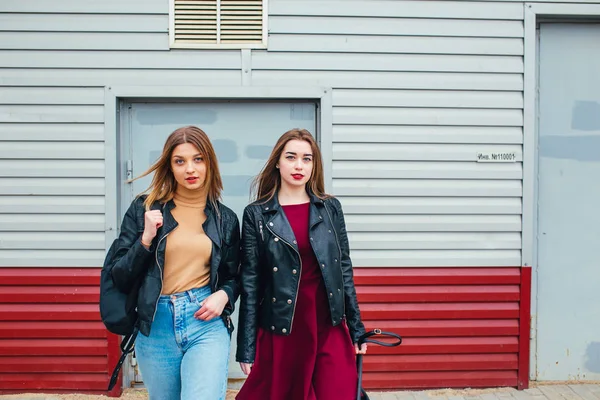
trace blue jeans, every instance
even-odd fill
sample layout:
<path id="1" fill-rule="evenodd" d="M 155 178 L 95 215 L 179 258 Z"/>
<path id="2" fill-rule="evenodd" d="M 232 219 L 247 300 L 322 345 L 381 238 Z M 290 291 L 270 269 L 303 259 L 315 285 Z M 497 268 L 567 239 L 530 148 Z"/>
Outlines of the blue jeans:
<path id="1" fill-rule="evenodd" d="M 230 344 L 230 337 L 222 318 L 216 317 L 209 321 L 196 320 L 193 315 L 200 307 L 200 303 L 212 293 L 208 286 L 166 296 L 160 296 L 157 307 L 155 318 L 152 324 L 150 337 L 139 334 L 134 347 L 145 385 L 148 390 L 150 400 L 225 400 Z"/>

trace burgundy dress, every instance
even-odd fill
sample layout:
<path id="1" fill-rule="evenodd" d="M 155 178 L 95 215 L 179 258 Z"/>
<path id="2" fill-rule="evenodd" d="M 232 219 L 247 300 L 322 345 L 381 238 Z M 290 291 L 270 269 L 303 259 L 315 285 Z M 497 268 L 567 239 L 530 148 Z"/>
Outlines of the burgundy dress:
<path id="1" fill-rule="evenodd" d="M 260 329 L 258 333 L 256 359 L 250 374 L 236 398 L 240 400 L 350 400 L 355 398 L 356 394 L 357 377 L 354 348 L 345 322 L 334 327 L 332 325 L 326 291 L 318 264 L 309 242 L 309 203 L 303 204 L 282 206 L 296 238 L 302 262 L 301 276 L 291 334 L 287 336 L 279 335 Z"/>

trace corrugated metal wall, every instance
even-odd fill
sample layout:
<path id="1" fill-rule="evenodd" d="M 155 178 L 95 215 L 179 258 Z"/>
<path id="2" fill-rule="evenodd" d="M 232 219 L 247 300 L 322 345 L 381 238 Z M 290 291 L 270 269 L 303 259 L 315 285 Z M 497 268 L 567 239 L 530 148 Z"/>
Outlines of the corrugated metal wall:
<path id="1" fill-rule="evenodd" d="M 522 140 L 523 74 L 523 3 L 517 2 L 319 1 L 270 0 L 269 13 L 269 51 L 252 50 L 250 85 L 321 86 L 333 88 L 333 191 L 345 205 L 355 265 L 386 266 L 520 266 L 521 194 L 521 163 L 475 163 L 478 151 L 515 151 L 520 157 Z M 63 0 L 54 2 L 9 0 L 0 4 L 0 203 L 3 211 L 0 215 L 0 266 L 100 266 L 104 252 L 104 202 L 116 200 L 112 192 L 105 200 L 104 174 L 104 87 L 112 85 L 241 85 L 241 52 L 168 50 L 168 0 L 82 2 Z"/>
<path id="2" fill-rule="evenodd" d="M 485 164 L 474 162 L 477 151 L 521 151 L 522 135 L 523 9 L 520 3 L 410 2 L 397 1 L 351 2 L 332 1 L 306 2 L 274 1 L 271 8 L 269 53 L 256 53 L 253 57 L 253 83 L 267 85 L 279 82 L 307 85 L 333 86 L 333 178 L 333 192 L 340 197 L 346 210 L 355 265 L 362 266 L 520 266 L 521 163 Z"/>
<path id="3" fill-rule="evenodd" d="M 59 268 L 0 268 L 0 393 L 22 393 L 36 390 L 57 392 L 76 390 L 82 392 L 106 393 L 109 377 L 118 358 L 119 337 L 107 333 L 100 319 L 97 306 L 99 294 L 99 269 Z"/>
<path id="4" fill-rule="evenodd" d="M 367 329 L 380 329 L 397 333 L 403 336 L 402 346 L 392 348 L 370 345 L 369 355 L 364 358 L 364 387 L 374 389 L 396 389 L 446 387 L 464 387 L 523 386 L 528 382 L 529 322 L 529 294 L 530 282 L 526 279 L 531 270 L 516 268 L 361 268 L 354 271 L 362 314 Z"/>
<path id="5" fill-rule="evenodd" d="M 251 51 L 250 76 L 243 83 L 258 86 L 333 87 L 333 192 L 341 198 L 346 212 L 354 262 L 358 267 L 515 267 L 521 265 L 521 222 L 523 114 L 523 1 L 449 1 L 269 0 L 269 49 Z M 100 267 L 105 251 L 105 205 L 117 198 L 105 188 L 104 88 L 116 85 L 242 86 L 241 56 L 239 51 L 168 50 L 168 0 L 107 0 L 91 2 L 72 0 L 5 0 L 0 3 L 0 267 Z M 46 298 L 33 288 L 28 292 L 34 304 L 29 304 L 25 292 L 17 295 L 24 301 L 0 304 L 4 339 L 0 343 L 0 352 L 14 352 L 11 326 L 47 324 L 45 311 L 60 308 L 51 297 L 69 298 L 74 288 L 57 282 Z M 516 163 L 476 163 L 476 153 L 482 151 L 515 151 L 519 157 Z M 514 309 L 501 311 L 507 314 L 503 333 L 487 346 L 514 346 Z M 80 340 L 94 342 L 93 351 L 103 349 L 98 324 L 80 339 L 76 330 L 58 345 Z M 413 327 L 404 349 L 432 349 Z M 421 335 L 438 336 L 454 327 L 431 324 Z M 437 289 L 423 297 L 439 314 L 448 304 L 434 301 Z M 86 303 L 84 314 L 55 311 L 64 316 L 90 318 L 92 303 Z M 474 286 L 460 296 L 489 296 Z M 505 354 L 498 364 L 512 368 L 515 357 Z M 457 319 L 456 335 L 470 323 Z M 30 354 L 42 358 L 44 350 L 33 347 Z M 20 289 L 5 283 L 4 290 L 14 294 Z M 14 310 L 23 310 L 23 317 L 14 317 Z M 480 309 L 483 317 L 496 314 Z M 415 339 L 423 345 L 411 347 Z"/>

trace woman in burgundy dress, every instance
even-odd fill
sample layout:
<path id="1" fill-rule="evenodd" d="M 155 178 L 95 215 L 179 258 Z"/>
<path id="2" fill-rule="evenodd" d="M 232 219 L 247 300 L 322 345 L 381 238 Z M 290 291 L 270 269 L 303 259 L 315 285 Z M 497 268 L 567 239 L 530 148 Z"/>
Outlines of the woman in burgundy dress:
<path id="1" fill-rule="evenodd" d="M 357 376 L 355 365 L 355 353 L 366 353 L 366 343 L 359 349 L 356 343 L 359 336 L 365 332 L 361 319 L 355 290 L 347 235 L 340 201 L 324 192 L 323 164 L 319 148 L 311 134 L 307 130 L 294 129 L 285 133 L 277 142 L 265 166 L 255 181 L 256 201 L 245 208 L 243 219 L 242 236 L 242 261 L 240 275 L 242 289 L 236 358 L 245 374 L 249 375 L 237 397 L 240 400 L 351 400 L 356 396 Z"/>

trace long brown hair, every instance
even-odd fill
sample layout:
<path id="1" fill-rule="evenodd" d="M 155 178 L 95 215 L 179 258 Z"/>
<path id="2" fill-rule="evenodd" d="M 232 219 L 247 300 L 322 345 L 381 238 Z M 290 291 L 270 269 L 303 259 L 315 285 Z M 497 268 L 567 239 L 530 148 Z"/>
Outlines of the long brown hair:
<path id="1" fill-rule="evenodd" d="M 319 198 L 324 199 L 330 197 L 324 190 L 324 177 L 322 156 L 319 147 L 314 138 L 308 130 L 296 128 L 285 132 L 277 141 L 264 167 L 254 180 L 252 186 L 252 193 L 254 193 L 254 198 L 259 202 L 266 202 L 273 198 L 281 186 L 281 179 L 279 170 L 276 166 L 287 143 L 292 140 L 299 140 L 308 142 L 310 144 L 313 156 L 313 167 L 311 176 L 306 184 L 308 189 Z"/>
<path id="2" fill-rule="evenodd" d="M 169 135 L 165 143 L 161 154 L 158 160 L 147 170 L 139 176 L 133 179 L 132 181 L 154 173 L 150 186 L 143 192 L 139 195 L 147 193 L 148 195 L 144 202 L 145 209 L 148 211 L 155 202 L 165 203 L 172 199 L 177 187 L 177 183 L 171 169 L 171 158 L 174 150 L 178 145 L 189 143 L 195 146 L 203 156 L 206 167 L 206 177 L 204 182 L 204 186 L 207 190 L 207 202 L 210 202 L 218 213 L 217 201 L 221 198 L 223 186 L 215 151 L 206 133 L 198 127 L 192 126 L 186 126 L 177 129 Z"/>

